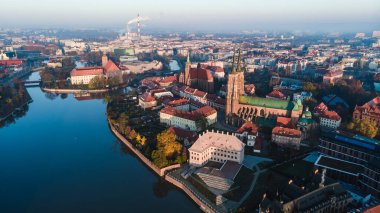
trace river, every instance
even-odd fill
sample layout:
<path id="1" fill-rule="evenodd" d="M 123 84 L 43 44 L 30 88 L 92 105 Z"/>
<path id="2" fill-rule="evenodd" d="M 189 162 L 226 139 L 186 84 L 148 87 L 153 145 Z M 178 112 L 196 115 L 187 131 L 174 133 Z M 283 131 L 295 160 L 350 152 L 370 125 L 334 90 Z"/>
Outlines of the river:
<path id="1" fill-rule="evenodd" d="M 169 212 L 200 212 L 199 208 L 186 195 L 176 188 L 162 180 L 146 167 L 121 143 L 112 135 L 107 125 L 105 113 L 106 104 L 101 100 L 92 100 L 78 101 L 71 95 L 60 97 L 48 96 L 38 88 L 27 88 L 33 100 L 26 115 L 0 129 L 0 211 L 5 213 L 32 212 L 44 213 L 75 212 Z M 30 80 L 38 78 L 38 73 L 33 73 Z"/>

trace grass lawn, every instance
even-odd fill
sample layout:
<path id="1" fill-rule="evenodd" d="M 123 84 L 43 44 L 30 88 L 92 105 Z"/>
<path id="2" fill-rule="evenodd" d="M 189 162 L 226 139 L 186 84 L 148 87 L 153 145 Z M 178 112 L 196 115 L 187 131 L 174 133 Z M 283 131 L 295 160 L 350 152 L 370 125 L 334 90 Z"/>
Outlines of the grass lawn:
<path id="1" fill-rule="evenodd" d="M 229 191 L 223 194 L 223 197 L 235 201 L 240 201 L 241 198 L 246 194 L 250 187 L 254 177 L 254 171 L 251 170 L 244 166 L 243 165 L 241 169 L 235 178 L 234 183 L 231 187 Z"/>

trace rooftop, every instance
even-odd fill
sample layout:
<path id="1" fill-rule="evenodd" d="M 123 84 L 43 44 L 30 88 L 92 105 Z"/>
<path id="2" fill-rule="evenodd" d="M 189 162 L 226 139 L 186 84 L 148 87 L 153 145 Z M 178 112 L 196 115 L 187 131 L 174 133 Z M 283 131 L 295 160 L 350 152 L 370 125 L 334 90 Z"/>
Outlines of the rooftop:
<path id="1" fill-rule="evenodd" d="M 245 104 L 249 105 L 262 107 L 279 109 L 286 110 L 299 111 L 302 106 L 302 104 L 294 101 L 282 100 L 277 100 L 264 98 L 258 97 L 240 96 L 239 99 L 239 103 L 241 104 Z"/>
<path id="2" fill-rule="evenodd" d="M 209 148 L 210 147 L 212 147 L 224 149 L 232 151 L 236 151 L 239 152 L 244 150 L 244 148 L 245 144 L 240 141 L 237 137 L 232 135 L 215 132 L 207 132 L 202 135 L 200 135 L 198 139 L 189 149 L 189 151 L 193 151 L 200 152 Z"/>

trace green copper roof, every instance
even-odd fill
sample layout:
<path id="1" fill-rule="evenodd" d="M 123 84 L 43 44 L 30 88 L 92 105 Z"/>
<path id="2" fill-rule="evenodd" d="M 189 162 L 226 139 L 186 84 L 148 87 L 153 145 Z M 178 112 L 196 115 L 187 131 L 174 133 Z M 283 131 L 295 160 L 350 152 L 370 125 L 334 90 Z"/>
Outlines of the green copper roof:
<path id="1" fill-rule="evenodd" d="M 298 121 L 298 123 L 309 124 L 315 123 L 315 121 L 313 119 L 309 118 L 300 118 Z"/>
<path id="2" fill-rule="evenodd" d="M 272 108 L 286 110 L 299 111 L 302 106 L 302 104 L 293 101 L 283 100 L 275 100 L 266 98 L 254 97 L 244 96 L 240 96 L 239 99 L 239 103 L 242 104 L 250 105 L 254 106 Z"/>

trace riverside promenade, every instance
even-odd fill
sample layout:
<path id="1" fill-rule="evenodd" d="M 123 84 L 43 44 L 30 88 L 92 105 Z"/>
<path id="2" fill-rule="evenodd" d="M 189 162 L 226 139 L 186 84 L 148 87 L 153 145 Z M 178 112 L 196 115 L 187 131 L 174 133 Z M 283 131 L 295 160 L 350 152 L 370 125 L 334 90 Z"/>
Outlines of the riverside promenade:
<path id="1" fill-rule="evenodd" d="M 216 210 L 215 206 L 208 201 L 198 192 L 187 184 L 180 180 L 174 176 L 166 173 L 172 170 L 181 168 L 181 165 L 179 164 L 172 165 L 161 169 L 156 166 L 135 147 L 123 136 L 116 130 L 108 118 L 107 117 L 108 124 L 113 134 L 131 150 L 144 164 L 161 177 L 164 177 L 164 179 L 180 189 L 186 194 L 199 206 L 202 211 L 209 213 L 216 213 L 221 211 Z"/>

